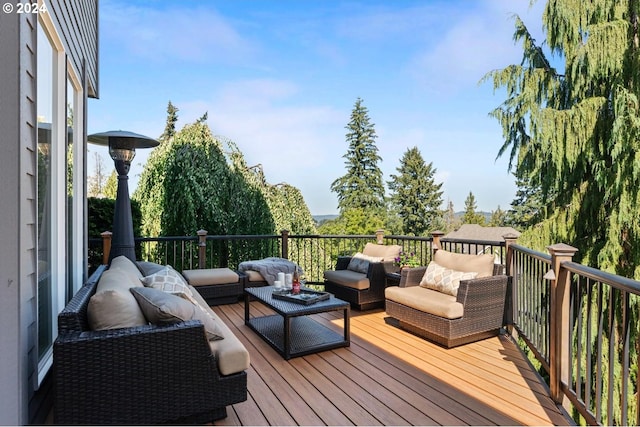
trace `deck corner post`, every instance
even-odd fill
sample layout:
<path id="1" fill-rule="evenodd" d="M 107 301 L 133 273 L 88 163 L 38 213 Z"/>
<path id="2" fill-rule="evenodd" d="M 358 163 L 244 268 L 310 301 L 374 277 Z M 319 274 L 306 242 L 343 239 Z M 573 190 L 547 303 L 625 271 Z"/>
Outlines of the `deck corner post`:
<path id="1" fill-rule="evenodd" d="M 560 243 L 547 247 L 551 257 L 551 265 L 554 275 L 550 284 L 551 296 L 550 319 L 550 352 L 549 356 L 550 374 L 550 384 L 551 396 L 557 404 L 562 404 L 564 399 L 562 388 L 562 383 L 568 384 L 570 363 L 569 354 L 570 345 L 569 341 L 570 331 L 570 303 L 571 273 L 562 266 L 563 262 L 570 262 L 578 249 L 568 245 Z"/>
<path id="2" fill-rule="evenodd" d="M 198 268 L 203 270 L 206 266 L 206 246 L 207 230 L 202 229 L 197 231 L 198 239 Z"/>
<path id="3" fill-rule="evenodd" d="M 515 317 L 515 312 L 514 308 L 517 304 L 517 288 L 514 286 L 515 282 L 513 275 L 514 270 L 513 265 L 514 251 L 512 246 L 516 241 L 518 236 L 512 233 L 510 233 L 503 236 L 505 243 L 505 273 L 508 277 L 508 283 L 507 296 L 504 322 L 510 335 L 513 335 L 514 331 Z"/>
<path id="4" fill-rule="evenodd" d="M 112 239 L 112 235 L 113 233 L 109 231 L 105 231 L 101 233 L 103 253 L 102 262 L 103 265 L 108 265 L 109 263 L 109 258 L 111 247 Z"/>
<path id="5" fill-rule="evenodd" d="M 432 239 L 432 257 L 434 256 L 433 255 L 437 249 L 441 249 L 441 244 L 440 239 L 444 236 L 444 232 L 437 230 L 432 232 L 431 231 Z"/>
<path id="6" fill-rule="evenodd" d="M 281 257 L 285 259 L 289 259 L 288 256 L 288 248 L 289 230 L 283 229 L 281 232 L 282 245 L 281 246 Z"/>

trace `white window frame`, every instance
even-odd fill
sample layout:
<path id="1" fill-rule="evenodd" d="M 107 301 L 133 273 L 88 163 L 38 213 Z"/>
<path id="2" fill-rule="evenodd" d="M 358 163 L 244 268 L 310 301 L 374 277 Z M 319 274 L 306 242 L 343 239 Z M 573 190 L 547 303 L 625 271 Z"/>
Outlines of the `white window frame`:
<path id="1" fill-rule="evenodd" d="M 37 359 L 37 372 L 35 389 L 39 388 L 51 368 L 53 361 L 53 343 L 57 335 L 57 316 L 66 304 L 67 272 L 73 282 L 75 291 L 81 286 L 83 271 L 83 259 L 82 250 L 84 215 L 84 190 L 83 173 L 84 169 L 83 142 L 84 117 L 83 98 L 79 75 L 67 61 L 62 42 L 48 14 L 38 14 L 38 22 L 50 43 L 53 52 L 52 117 L 51 152 L 50 150 L 52 183 L 51 194 L 51 213 L 49 225 L 51 232 L 51 318 L 47 319 L 51 325 L 51 345 L 43 356 Z M 75 271 L 66 272 L 66 241 L 67 237 L 66 210 L 66 145 L 67 77 L 71 81 L 74 88 L 74 97 L 73 101 L 74 115 L 73 139 L 78 149 L 74 149 L 73 204 L 72 211 L 75 237 L 72 243 Z M 44 319 L 38 319 L 38 326 Z"/>

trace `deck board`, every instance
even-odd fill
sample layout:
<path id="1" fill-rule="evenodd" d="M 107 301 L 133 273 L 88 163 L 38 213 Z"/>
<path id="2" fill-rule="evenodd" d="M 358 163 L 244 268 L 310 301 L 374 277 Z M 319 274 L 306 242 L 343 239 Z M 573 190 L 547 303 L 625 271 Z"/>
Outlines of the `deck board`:
<path id="1" fill-rule="evenodd" d="M 496 337 L 449 350 L 395 327 L 382 309 L 364 312 L 351 311 L 351 346 L 286 360 L 244 324 L 244 304 L 240 303 L 212 307 L 247 348 L 251 357 L 251 367 L 248 371 L 248 401 L 227 407 L 228 417 L 218 421 L 216 425 L 562 425 L 571 423 L 551 400 L 546 387 L 512 340 L 507 337 Z M 338 331 L 342 328 L 341 312 L 313 315 L 319 323 Z M 270 309 L 252 301 L 251 314 L 268 314 Z"/>

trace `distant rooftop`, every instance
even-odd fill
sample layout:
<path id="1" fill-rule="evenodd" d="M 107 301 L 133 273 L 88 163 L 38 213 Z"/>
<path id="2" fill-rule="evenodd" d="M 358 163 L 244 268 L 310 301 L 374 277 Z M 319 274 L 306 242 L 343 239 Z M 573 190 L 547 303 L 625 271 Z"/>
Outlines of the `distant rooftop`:
<path id="1" fill-rule="evenodd" d="M 488 241 L 503 241 L 503 235 L 512 234 L 518 237 L 522 234 L 512 227 L 486 227 L 476 224 L 464 224 L 457 230 L 447 234 L 442 238 Z"/>

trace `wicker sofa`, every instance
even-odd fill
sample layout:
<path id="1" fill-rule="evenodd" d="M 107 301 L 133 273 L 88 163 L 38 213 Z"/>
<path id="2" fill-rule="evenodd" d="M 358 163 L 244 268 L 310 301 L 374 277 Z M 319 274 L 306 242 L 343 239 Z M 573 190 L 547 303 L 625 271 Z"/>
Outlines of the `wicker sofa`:
<path id="1" fill-rule="evenodd" d="M 367 243 L 364 248 L 362 253 L 358 253 L 353 256 L 342 256 L 338 257 L 335 269 L 324 271 L 324 280 L 325 290 L 333 294 L 338 298 L 350 302 L 355 309 L 366 310 L 384 306 L 386 281 L 387 273 L 397 272 L 400 267 L 394 266 L 395 258 L 399 256 L 401 249 L 400 245 L 383 245 Z M 354 258 L 359 258 L 360 262 L 354 263 Z"/>
<path id="2" fill-rule="evenodd" d="M 504 266 L 494 263 L 492 255 L 474 255 L 454 254 L 438 249 L 434 255 L 433 263 L 442 267 L 443 271 L 452 270 L 456 272 L 477 274 L 476 278 L 459 280 L 456 296 L 444 292 L 429 284 L 425 274 L 428 266 L 402 270 L 399 286 L 390 287 L 385 290 L 385 310 L 390 317 L 396 319 L 400 327 L 449 348 L 497 335 L 504 324 L 506 298 L 509 281 L 507 276 L 503 275 Z"/>
<path id="3" fill-rule="evenodd" d="M 113 267 L 113 261 L 111 268 L 100 267 L 74 296 L 58 317 L 58 337 L 54 344 L 54 424 L 70 425 L 116 424 L 121 425 L 171 423 L 208 423 L 226 416 L 226 406 L 247 400 L 247 375 L 245 370 L 249 365 L 249 355 L 243 345 L 209 307 L 205 309 L 215 322 L 216 330 L 224 339 L 209 341 L 207 321 L 192 320 L 155 324 L 143 321 L 143 325 L 96 330 L 93 326 L 92 301 L 100 282 L 105 280 L 107 273 L 123 275 Z M 201 305 L 207 305 L 199 294 L 193 290 L 193 298 Z M 100 291 L 98 296 L 111 291 Z"/>

